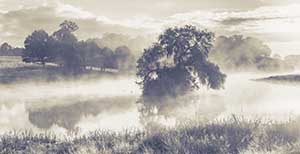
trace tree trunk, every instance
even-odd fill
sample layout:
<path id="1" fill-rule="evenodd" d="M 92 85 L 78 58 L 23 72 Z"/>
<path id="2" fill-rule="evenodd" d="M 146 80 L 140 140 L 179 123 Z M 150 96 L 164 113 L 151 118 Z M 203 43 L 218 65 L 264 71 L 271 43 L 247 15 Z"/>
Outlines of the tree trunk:
<path id="1" fill-rule="evenodd" d="M 45 61 L 42 61 L 42 65 L 44 68 L 46 64 Z"/>

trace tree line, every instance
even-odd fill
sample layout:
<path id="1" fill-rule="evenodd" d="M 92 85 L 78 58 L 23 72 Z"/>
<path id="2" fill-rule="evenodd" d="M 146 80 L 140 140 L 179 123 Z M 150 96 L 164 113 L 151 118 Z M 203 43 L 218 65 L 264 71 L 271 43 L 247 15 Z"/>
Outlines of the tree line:
<path id="1" fill-rule="evenodd" d="M 274 72 L 289 71 L 293 70 L 296 65 L 291 64 L 288 58 L 283 59 L 279 56 L 272 56 L 272 50 L 262 41 L 256 38 L 250 37 L 245 37 L 241 35 L 235 35 L 231 36 L 221 36 L 217 37 L 215 41 L 214 46 L 209 56 L 211 60 L 219 64 L 222 69 L 232 71 L 251 71 Z"/>
<path id="2" fill-rule="evenodd" d="M 6 42 L 4 43 L 0 46 L 0 56 L 22 56 L 23 48 L 20 48 L 16 47 L 18 48 L 13 47 Z"/>
<path id="3" fill-rule="evenodd" d="M 78 26 L 74 23 L 70 21 L 66 21 L 61 24 L 59 29 L 51 35 L 43 30 L 37 30 L 25 39 L 25 52 L 23 52 L 23 48 L 15 48 L 4 42 L 0 48 L 0 56 L 19 56 L 23 55 L 23 60 L 26 62 L 43 64 L 50 63 L 54 63 L 65 68 L 66 71 L 74 72 L 93 67 L 103 69 L 113 69 L 125 72 L 131 70 L 134 72 L 135 68 L 135 56 L 140 56 L 141 51 L 148 46 L 151 46 L 152 42 L 142 37 L 136 38 L 131 38 L 125 35 L 119 34 L 106 34 L 101 38 L 91 38 L 84 41 L 79 41 L 73 33 L 78 30 Z M 241 35 L 233 35 L 231 36 L 217 36 L 213 42 L 213 47 L 209 55 L 209 59 L 217 63 L 223 69 L 227 71 L 249 71 L 272 72 L 290 71 L 299 66 L 297 62 L 299 59 L 294 55 L 285 57 L 284 59 L 279 56 L 271 56 L 271 49 L 262 41 L 256 38 L 250 37 L 245 37 Z"/>
<path id="4" fill-rule="evenodd" d="M 66 20 L 58 26 L 61 27 L 50 36 L 45 30 L 36 30 L 25 39 L 24 44 L 24 48 L 22 56 L 24 62 L 29 63 L 36 63 L 40 64 L 44 66 L 48 63 L 52 63 L 63 68 L 66 71 L 70 73 L 79 73 L 85 70 L 94 67 L 102 69 L 100 70 L 110 69 L 114 69 L 123 72 L 129 71 L 135 68 L 135 59 L 131 51 L 128 47 L 124 46 L 117 47 L 115 50 L 106 47 L 100 48 L 95 42 L 91 40 L 87 40 L 79 41 L 73 33 L 79 29 L 78 25 L 74 22 Z"/>
<path id="5" fill-rule="evenodd" d="M 103 69 L 114 69 L 124 72 L 136 69 L 137 75 L 141 80 L 139 83 L 143 90 L 143 96 L 148 99 L 153 100 L 166 95 L 174 97 L 194 89 L 198 89 L 204 86 L 214 89 L 218 89 L 222 88 L 225 82 L 226 76 L 221 70 L 219 66 L 223 69 L 233 68 L 234 69 L 240 68 L 244 69 L 249 66 L 253 66 L 257 69 L 268 70 L 272 68 L 276 69 L 286 65 L 279 59 L 271 57 L 271 49 L 261 41 L 257 39 L 249 37 L 245 38 L 240 35 L 215 37 L 214 33 L 204 30 L 200 30 L 193 26 L 187 25 L 183 27 L 179 27 L 169 28 L 159 35 L 158 40 L 145 50 L 137 61 L 128 47 L 122 46 L 111 49 L 107 47 L 100 47 L 94 39 L 90 39 L 80 42 L 74 34 L 79 28 L 77 24 L 71 21 L 65 21 L 59 25 L 59 29 L 50 35 L 45 30 L 36 30 L 25 39 L 23 53 L 22 52 L 23 61 L 29 63 L 37 63 L 45 66 L 48 63 L 52 63 L 63 68 L 68 72 L 73 73 L 78 73 L 92 67 Z"/>

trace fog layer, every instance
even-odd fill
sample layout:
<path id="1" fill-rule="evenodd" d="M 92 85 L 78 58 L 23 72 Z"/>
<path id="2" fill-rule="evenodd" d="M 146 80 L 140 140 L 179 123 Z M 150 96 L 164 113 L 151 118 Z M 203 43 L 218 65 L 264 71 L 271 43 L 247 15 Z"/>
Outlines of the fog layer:
<path id="1" fill-rule="evenodd" d="M 77 80 L 64 82 L 40 83 L 28 83 L 4 85 L 0 85 L 0 133 L 16 130 L 32 129 L 36 131 L 53 131 L 57 133 L 66 133 L 71 131 L 75 131 L 83 133 L 98 129 L 107 129 L 119 131 L 128 128 L 142 128 L 139 119 L 139 115 L 137 102 L 141 92 L 135 81 L 137 80 L 133 77 L 131 78 L 123 78 L 119 80 L 109 79 L 104 79 L 84 81 Z M 212 120 L 225 118 L 233 114 L 239 115 L 252 118 L 260 118 L 278 120 L 286 120 L 292 117 L 297 117 L 300 113 L 298 102 L 300 96 L 297 92 L 299 87 L 291 85 L 283 85 L 252 81 L 251 79 L 265 76 L 266 75 L 246 74 L 229 74 L 225 89 L 220 91 L 207 90 L 204 88 L 178 101 L 186 101 L 179 107 L 172 106 L 164 112 L 169 112 L 171 116 L 161 121 L 165 125 L 170 126 L 174 125 L 176 120 L 183 119 Z"/>

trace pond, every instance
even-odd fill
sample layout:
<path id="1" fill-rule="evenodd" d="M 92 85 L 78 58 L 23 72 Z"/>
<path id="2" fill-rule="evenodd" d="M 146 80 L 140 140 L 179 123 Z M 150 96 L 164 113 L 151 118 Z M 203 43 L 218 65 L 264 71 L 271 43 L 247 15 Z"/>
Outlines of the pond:
<path id="1" fill-rule="evenodd" d="M 13 131 L 31 130 L 35 132 L 39 132 L 50 131 L 59 134 L 64 134 L 72 132 L 84 134 L 94 130 L 108 130 L 119 131 L 132 128 L 141 129 L 142 125 L 139 119 L 140 115 L 137 102 L 141 94 L 141 91 L 134 77 L 129 78 L 112 79 L 61 81 L 45 83 L 46 82 L 27 82 L 15 84 L 6 84 L 0 85 L 0 134 L 3 133 Z M 279 121 L 286 120 L 290 118 L 297 118 L 300 114 L 300 87 L 295 85 L 276 84 L 261 82 L 256 82 L 249 79 L 264 77 L 267 75 L 248 74 L 233 74 L 229 75 L 224 89 L 218 91 L 208 90 L 204 87 L 200 90 L 188 96 L 182 100 L 178 100 L 178 102 L 182 101 L 184 105 L 179 106 L 173 105 L 168 112 L 173 112 L 174 117 L 169 117 L 160 123 L 172 126 L 177 121 L 181 119 L 188 119 L 203 118 L 207 120 L 223 119 L 235 115 L 252 118 L 261 118 Z"/>

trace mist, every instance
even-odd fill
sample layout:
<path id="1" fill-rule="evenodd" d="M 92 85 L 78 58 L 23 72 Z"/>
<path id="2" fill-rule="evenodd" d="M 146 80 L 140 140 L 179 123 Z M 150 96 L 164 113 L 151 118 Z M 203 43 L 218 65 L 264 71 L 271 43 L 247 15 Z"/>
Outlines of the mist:
<path id="1" fill-rule="evenodd" d="M 279 54 L 272 55 L 272 51 L 270 47 L 263 41 L 255 37 L 251 37 L 240 35 L 233 35 L 231 36 L 218 36 L 214 44 L 214 48 L 210 54 L 210 59 L 215 62 L 224 70 L 234 72 L 267 72 L 271 73 L 278 72 L 276 73 L 288 72 L 293 71 L 297 66 L 294 59 L 288 58 L 293 56 L 287 56 L 284 60 Z"/>
<path id="2" fill-rule="evenodd" d="M 54 132 L 60 134 L 65 134 L 75 131 L 80 134 L 84 134 L 96 130 L 109 130 L 122 131 L 129 128 L 144 129 L 140 120 L 139 105 L 137 102 L 141 94 L 141 88 L 136 84 L 137 78 L 133 77 L 122 77 L 117 80 L 107 78 L 97 79 L 48 82 L 27 82 L 0 86 L 1 94 L 0 100 L 1 108 L 0 112 L 1 118 L 1 133 L 7 132 L 11 130 L 25 130 L 29 129 L 42 132 L 47 131 Z M 264 82 L 257 82 L 250 80 L 266 76 L 266 74 L 244 73 L 228 74 L 228 79 L 225 85 L 225 89 L 219 91 L 209 90 L 203 86 L 200 91 L 191 93 L 177 99 L 170 105 L 160 111 L 162 116 L 157 116 L 158 123 L 168 127 L 175 127 L 176 124 L 188 119 L 205 122 L 226 118 L 232 115 L 237 115 L 247 117 L 251 119 L 260 118 L 271 120 L 287 121 L 292 117 L 298 117 L 300 113 L 299 106 L 297 101 L 300 97 L 297 92 L 298 87 L 291 85 L 281 85 Z"/>
<path id="3" fill-rule="evenodd" d="M 74 133 L 83 135 L 99 129 L 104 130 L 122 131 L 133 128 L 141 130 L 150 129 L 148 123 L 155 123 L 160 126 L 175 128 L 179 124 L 188 120 L 197 121 L 203 123 L 211 122 L 220 119 L 225 119 L 233 115 L 237 115 L 251 119 L 259 118 L 284 121 L 288 120 L 291 116 L 297 117 L 300 112 L 297 108 L 297 101 L 299 97 L 296 92 L 297 86 L 282 84 L 274 84 L 270 82 L 258 82 L 254 79 L 262 78 L 273 75 L 279 75 L 281 71 L 293 73 L 290 67 L 296 66 L 295 59 L 288 58 L 284 60 L 279 57 L 271 56 L 272 51 L 264 42 L 256 38 L 239 35 L 217 37 L 209 58 L 224 70 L 227 78 L 223 89 L 213 90 L 203 84 L 199 90 L 183 94 L 175 98 L 171 97 L 166 98 L 161 104 L 154 104 L 152 109 L 155 115 L 143 117 L 142 105 L 140 101 L 143 96 L 143 88 L 138 83 L 142 80 L 135 76 L 135 62 L 142 53 L 141 49 L 154 43 L 144 37 L 134 38 L 119 34 L 107 34 L 101 38 L 90 39 L 78 42 L 75 35 L 61 27 L 59 31 L 70 35 L 73 40 L 58 40 L 65 50 L 78 56 L 82 56 L 82 59 L 71 59 L 58 52 L 53 52 L 63 59 L 45 57 L 50 61 L 45 61 L 43 66 L 28 55 L 30 61 L 26 62 L 26 57 L 19 58 L 18 55 L 6 55 L 0 59 L 1 64 L 0 105 L 1 125 L 6 127 L 1 127 L 0 134 L 13 130 L 33 130 L 37 132 L 49 131 L 60 134 L 67 134 Z M 75 48 L 80 52 L 70 52 L 65 42 L 75 42 Z M 63 24 L 76 24 L 66 20 Z M 67 66 L 74 63 L 80 63 L 76 65 Z M 36 33 L 48 33 L 42 31 Z M 106 71 L 111 68 L 112 72 Z M 6 49 L 4 53 L 10 52 Z M 90 69 L 86 66 L 97 70 Z"/>

